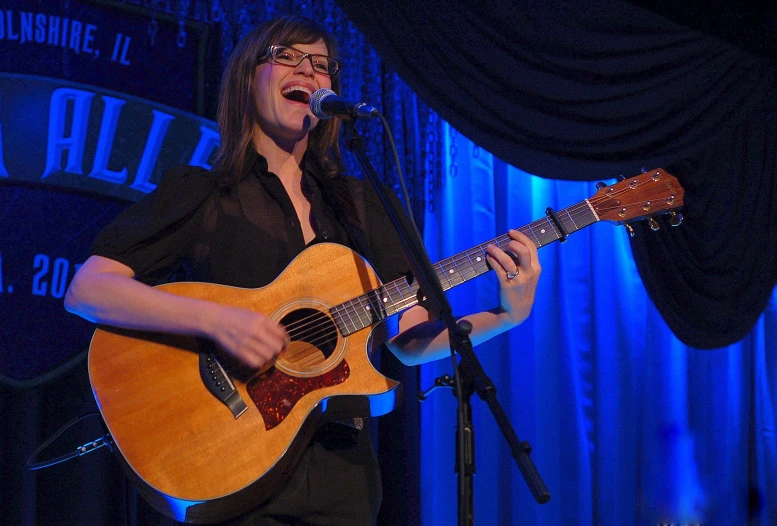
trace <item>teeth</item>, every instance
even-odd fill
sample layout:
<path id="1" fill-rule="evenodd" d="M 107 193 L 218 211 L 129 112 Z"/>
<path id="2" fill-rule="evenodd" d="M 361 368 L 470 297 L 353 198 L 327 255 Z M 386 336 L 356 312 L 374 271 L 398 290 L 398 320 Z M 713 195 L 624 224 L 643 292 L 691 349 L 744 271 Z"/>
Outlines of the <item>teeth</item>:
<path id="1" fill-rule="evenodd" d="M 298 85 L 294 85 L 286 88 L 282 90 L 282 94 L 285 95 L 289 94 L 293 91 L 301 91 L 305 93 L 309 96 L 312 95 L 312 91 L 309 89 L 303 86 Z"/>

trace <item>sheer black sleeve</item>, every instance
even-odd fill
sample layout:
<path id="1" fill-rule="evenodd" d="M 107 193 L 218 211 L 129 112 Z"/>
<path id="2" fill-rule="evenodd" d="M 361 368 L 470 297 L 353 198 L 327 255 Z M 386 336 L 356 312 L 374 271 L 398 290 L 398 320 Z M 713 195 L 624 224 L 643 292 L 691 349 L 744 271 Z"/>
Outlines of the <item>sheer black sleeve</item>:
<path id="1" fill-rule="evenodd" d="M 143 200 L 130 206 L 101 231 L 93 245 L 93 254 L 121 262 L 134 270 L 139 280 L 148 283 L 158 282 L 170 275 L 192 249 L 201 225 L 205 204 L 214 193 L 216 188 L 215 178 L 207 171 L 201 168 L 189 166 L 178 166 L 167 171 L 158 187 Z"/>

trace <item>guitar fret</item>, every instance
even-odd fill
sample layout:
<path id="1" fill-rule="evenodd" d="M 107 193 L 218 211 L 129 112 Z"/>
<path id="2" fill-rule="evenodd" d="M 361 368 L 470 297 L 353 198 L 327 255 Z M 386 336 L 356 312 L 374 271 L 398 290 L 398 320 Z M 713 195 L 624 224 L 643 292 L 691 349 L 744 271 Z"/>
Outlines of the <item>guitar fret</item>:
<path id="1" fill-rule="evenodd" d="M 359 320 L 362 329 L 372 324 L 372 318 L 369 306 L 369 303 L 365 304 L 365 299 L 363 296 L 358 299 L 358 308 L 355 307 Z"/>
<path id="2" fill-rule="evenodd" d="M 447 290 L 451 288 L 450 282 L 447 274 L 441 262 L 436 265 L 435 271 L 440 282 L 443 288 L 443 290 Z"/>
<path id="3" fill-rule="evenodd" d="M 561 234 L 557 229 L 556 225 L 550 218 L 546 218 L 546 222 L 553 232 L 554 240 L 557 240 L 561 238 Z"/>
<path id="4" fill-rule="evenodd" d="M 400 312 L 417 304 L 417 299 L 413 296 L 414 297 L 409 297 L 402 301 L 396 304 L 394 311 L 392 314 Z"/>
<path id="5" fill-rule="evenodd" d="M 451 288 L 463 282 L 463 279 L 455 257 L 446 260 L 451 266 L 445 265 L 445 273 L 448 283 L 448 288 Z"/>
<path id="6" fill-rule="evenodd" d="M 367 294 L 370 300 L 367 308 L 371 308 L 375 321 L 378 321 L 386 317 L 386 310 L 385 306 L 381 300 L 382 293 L 384 295 L 383 287 L 380 288 Z"/>
<path id="7" fill-rule="evenodd" d="M 485 273 L 488 269 L 488 264 L 485 256 L 486 252 L 484 245 L 480 245 L 479 250 L 476 256 L 476 261 L 478 264 L 478 275 Z"/>
<path id="8" fill-rule="evenodd" d="M 539 238 L 537 236 L 534 230 L 531 225 L 530 223 L 527 227 L 532 235 L 529 237 L 533 237 L 537 248 L 540 248 L 543 244 Z"/>
<path id="9" fill-rule="evenodd" d="M 343 308 L 341 304 L 330 308 L 330 314 L 334 320 L 340 333 L 344 335 L 349 333 L 347 329 L 343 320 L 342 312 Z"/>
<path id="10" fill-rule="evenodd" d="M 348 320 L 353 328 L 353 333 L 361 329 L 357 325 L 353 320 L 353 318 L 349 309 L 350 303 L 352 303 L 352 299 L 344 309 L 348 319 Z"/>
<path id="11" fill-rule="evenodd" d="M 471 256 L 471 250 L 465 252 L 465 254 L 469 268 L 466 278 L 468 280 L 478 275 L 477 270 Z"/>
<path id="12" fill-rule="evenodd" d="M 476 270 L 474 266 L 470 255 L 470 251 L 465 251 L 460 259 L 461 264 L 463 268 L 462 273 L 463 281 L 467 281 L 477 276 Z"/>
<path id="13" fill-rule="evenodd" d="M 399 308 L 404 309 L 418 304 L 418 297 L 420 288 L 417 282 L 408 283 L 407 280 L 402 278 L 397 282 L 402 285 L 404 291 L 403 295 L 403 299 Z"/>
<path id="14" fill-rule="evenodd" d="M 395 283 L 390 283 L 381 289 L 381 294 L 379 300 L 384 309 L 388 312 L 392 312 L 397 299 L 395 299 L 397 288 Z"/>
<path id="15" fill-rule="evenodd" d="M 412 306 L 418 304 L 420 288 L 416 282 L 410 283 L 403 279 L 402 282 L 403 287 L 406 291 L 404 295 L 403 305 L 408 306 Z"/>
<path id="16" fill-rule="evenodd" d="M 344 311 L 347 317 L 348 322 L 351 324 L 353 331 L 359 330 L 359 326 L 355 323 L 353 315 L 354 313 L 353 304 L 353 300 L 349 300 L 344 306 Z"/>
<path id="17" fill-rule="evenodd" d="M 560 235 L 557 231 L 555 225 L 551 219 L 547 217 L 537 221 L 538 227 L 543 237 L 544 243 L 542 244 L 548 244 L 552 242 L 560 239 Z"/>
<path id="18" fill-rule="evenodd" d="M 579 229 L 590 225 L 598 221 L 598 220 L 595 214 L 588 204 L 584 202 L 580 204 L 575 207 L 575 215 L 576 219 L 575 221 Z"/>
<path id="19" fill-rule="evenodd" d="M 404 291 L 402 294 L 402 299 L 400 303 L 403 305 L 411 306 L 418 303 L 418 297 L 419 287 L 416 282 L 408 283 L 406 279 L 401 279 L 397 286 L 399 289 L 399 284 L 401 284 Z"/>
<path id="20" fill-rule="evenodd" d="M 349 308 L 352 315 L 351 319 L 355 327 L 358 327 L 357 331 L 369 325 L 366 323 L 363 318 L 364 311 L 362 306 L 361 301 L 356 301 L 359 299 L 349 300 Z M 353 317 L 354 315 L 359 323 L 353 322 Z"/>
<path id="21" fill-rule="evenodd" d="M 452 266 L 448 268 L 446 273 L 451 284 L 451 288 L 452 287 L 460 283 L 455 283 L 455 281 L 460 280 L 459 270 L 455 261 L 455 257 L 448 260 Z"/>
<path id="22" fill-rule="evenodd" d="M 473 277 L 473 270 L 472 262 L 467 251 L 466 251 L 460 255 L 462 256 L 458 258 L 460 263 L 459 268 L 461 273 L 462 281 L 463 282 L 467 281 Z"/>
<path id="23" fill-rule="evenodd" d="M 354 307 L 354 298 L 330 309 L 330 313 L 335 321 L 338 329 L 341 334 L 346 335 L 356 332 L 369 325 L 364 323 L 359 312 L 359 309 Z M 355 315 L 359 323 L 353 320 Z"/>
<path id="24" fill-rule="evenodd" d="M 565 212 L 569 220 L 572 224 L 573 228 L 568 228 L 566 224 L 564 225 L 568 233 L 569 232 L 573 232 L 579 230 L 579 228 L 574 219 L 571 215 L 568 208 L 564 210 L 561 212 Z M 562 223 L 566 222 L 561 219 Z"/>
<path id="25" fill-rule="evenodd" d="M 438 278 L 444 290 L 446 290 L 451 287 L 449 287 L 448 279 L 448 275 L 446 271 L 445 266 L 447 260 L 442 260 L 435 265 L 435 271 Z"/>
<path id="26" fill-rule="evenodd" d="M 435 267 L 435 272 L 437 273 L 437 277 L 440 281 L 440 285 L 442 286 L 443 290 L 447 290 L 452 287 L 450 287 L 450 283 L 448 283 L 448 277 L 445 273 L 445 269 L 443 268 L 441 263 L 438 263 Z"/>
<path id="27" fill-rule="evenodd" d="M 359 325 L 355 322 L 354 317 L 355 312 L 353 306 L 353 300 L 349 300 L 344 306 L 344 311 L 347 317 L 347 321 L 350 323 L 351 327 L 350 332 L 355 332 L 360 329 Z"/>
<path id="28" fill-rule="evenodd" d="M 391 310 L 392 314 L 400 311 L 396 309 L 396 305 L 404 299 L 404 295 L 400 289 L 399 286 L 401 280 L 396 280 L 388 285 L 392 285 L 393 293 L 386 289 L 386 296 L 385 294 L 386 301 L 383 303 L 386 307 L 387 311 Z"/>

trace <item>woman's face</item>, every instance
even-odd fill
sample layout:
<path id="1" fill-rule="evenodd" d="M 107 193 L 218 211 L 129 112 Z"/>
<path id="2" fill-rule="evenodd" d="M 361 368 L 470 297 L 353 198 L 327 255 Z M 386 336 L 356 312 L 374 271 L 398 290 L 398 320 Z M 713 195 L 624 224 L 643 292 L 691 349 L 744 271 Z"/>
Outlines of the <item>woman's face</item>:
<path id="1" fill-rule="evenodd" d="M 309 100 L 312 93 L 321 88 L 331 89 L 331 78 L 327 75 L 314 70 L 310 60 L 307 56 L 300 64 L 294 67 L 276 63 L 272 59 L 257 66 L 255 70 L 255 101 L 259 117 L 259 128 L 258 133 L 263 134 L 278 142 L 296 142 L 304 138 L 318 123 L 318 119 L 314 117 L 309 107 Z M 290 46 L 305 53 L 327 55 L 328 51 L 323 39 L 313 44 L 294 44 Z"/>

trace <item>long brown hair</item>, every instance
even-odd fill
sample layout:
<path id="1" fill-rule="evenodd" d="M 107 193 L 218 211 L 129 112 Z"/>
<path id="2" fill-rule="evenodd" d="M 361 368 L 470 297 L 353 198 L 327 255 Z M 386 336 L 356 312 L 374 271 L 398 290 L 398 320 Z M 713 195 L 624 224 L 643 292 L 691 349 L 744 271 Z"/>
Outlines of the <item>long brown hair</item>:
<path id="1" fill-rule="evenodd" d="M 254 94 L 254 75 L 255 67 L 271 45 L 311 44 L 323 40 L 330 56 L 338 58 L 338 46 L 334 37 L 312 20 L 302 16 L 287 16 L 268 21 L 256 27 L 238 43 L 229 60 L 222 79 L 217 116 L 221 140 L 215 163 L 215 170 L 218 174 L 222 188 L 234 188 L 247 171 L 245 164 L 247 154 L 252 145 L 252 133 L 258 120 Z M 307 154 L 312 155 L 327 177 L 335 177 L 341 170 L 342 162 L 338 139 L 341 124 L 338 118 L 322 121 L 310 132 Z M 340 89 L 339 76 L 332 77 L 332 90 L 339 94 Z"/>

